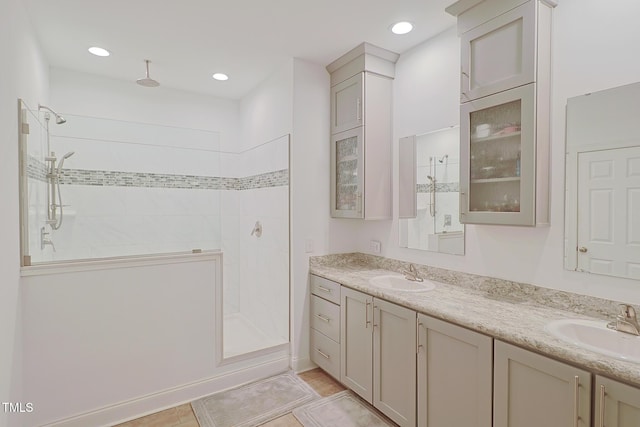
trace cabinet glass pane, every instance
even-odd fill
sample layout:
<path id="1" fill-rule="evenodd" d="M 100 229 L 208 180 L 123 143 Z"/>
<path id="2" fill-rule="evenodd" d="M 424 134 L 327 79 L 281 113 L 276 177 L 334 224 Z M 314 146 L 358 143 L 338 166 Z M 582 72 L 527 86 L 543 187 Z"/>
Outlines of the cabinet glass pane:
<path id="1" fill-rule="evenodd" d="M 469 211 L 504 212 L 520 212 L 521 188 L 520 184 L 521 160 L 521 134 L 522 100 L 516 100 L 511 102 L 472 112 L 470 116 L 470 172 Z"/>
<path id="2" fill-rule="evenodd" d="M 358 196 L 358 137 L 353 136 L 340 140 L 336 141 L 336 204 L 336 209 L 341 210 L 357 210 Z"/>
<path id="3" fill-rule="evenodd" d="M 470 42 L 470 90 L 480 87 L 488 86 L 504 80 L 519 76 L 523 71 L 523 54 L 522 50 L 523 28 L 523 20 L 522 18 L 485 34 Z"/>

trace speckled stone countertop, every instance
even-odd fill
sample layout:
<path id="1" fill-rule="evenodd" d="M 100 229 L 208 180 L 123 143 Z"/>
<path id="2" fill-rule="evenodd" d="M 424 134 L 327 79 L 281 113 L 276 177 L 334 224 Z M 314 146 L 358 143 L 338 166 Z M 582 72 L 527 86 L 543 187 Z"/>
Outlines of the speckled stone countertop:
<path id="1" fill-rule="evenodd" d="M 376 276 L 407 270 L 409 263 L 365 254 L 355 253 L 310 257 L 310 273 L 434 317 L 456 324 L 569 363 L 593 372 L 640 387 L 640 364 L 620 360 L 582 348 L 559 339 L 545 330 L 545 326 L 549 321 L 569 318 L 608 321 L 614 319 L 618 309 L 618 302 L 543 288 L 531 285 L 431 267 L 416 265 L 419 275 L 436 283 L 436 289 L 425 292 L 408 292 L 387 290 L 370 284 L 369 280 Z"/>

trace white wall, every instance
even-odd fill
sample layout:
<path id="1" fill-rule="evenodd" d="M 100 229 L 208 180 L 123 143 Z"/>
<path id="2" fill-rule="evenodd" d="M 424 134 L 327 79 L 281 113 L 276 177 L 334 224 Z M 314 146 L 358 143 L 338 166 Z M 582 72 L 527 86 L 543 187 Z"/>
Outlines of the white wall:
<path id="1" fill-rule="evenodd" d="M 292 132 L 293 69 L 293 60 L 289 60 L 240 101 L 241 133 L 241 144 L 240 149 L 244 150 L 275 139 Z"/>
<path id="2" fill-rule="evenodd" d="M 402 249 L 398 245 L 397 221 L 372 222 L 360 225 L 358 250 L 369 253 L 369 240 L 374 238 L 383 242 L 383 255 L 403 260 L 539 285 L 547 287 L 640 304 L 640 285 L 636 281 L 565 271 L 563 267 L 564 163 L 565 109 L 567 98 L 637 81 L 640 75 L 640 58 L 633 54 L 634 46 L 640 45 L 640 31 L 636 21 L 640 13 L 640 3 L 634 0 L 620 0 L 615 6 L 595 0 L 562 0 L 554 11 L 553 40 L 551 163 L 551 226 L 544 228 L 528 228 L 497 226 L 466 226 L 466 256 L 454 256 Z M 455 30 L 451 29 L 400 56 L 396 69 L 394 112 L 394 140 L 404 136 L 441 128 L 458 120 L 458 100 L 459 46 Z M 393 161 L 397 168 L 397 142 Z"/>
<path id="3" fill-rule="evenodd" d="M 292 244 L 291 248 L 292 270 L 291 284 L 292 288 L 291 303 L 292 329 L 291 333 L 293 369 L 303 370 L 313 366 L 309 359 L 309 315 L 308 272 L 309 256 L 346 252 L 355 249 L 357 233 L 357 221 L 348 221 L 331 219 L 329 206 L 330 192 L 329 182 L 330 158 L 329 132 L 330 88 L 329 75 L 324 66 L 296 59 L 294 65 L 293 124 L 293 136 L 291 148 L 291 215 Z M 308 241 L 313 247 L 309 253 L 305 248 Z"/>
<path id="4" fill-rule="evenodd" d="M 220 272 L 220 256 L 202 255 L 176 261 L 169 259 L 153 264 L 140 265 L 125 262 L 118 268 L 76 271 L 24 277 L 22 285 L 25 300 L 24 317 L 24 382 L 25 394 L 33 404 L 35 411 L 27 416 L 24 425 L 41 425 L 162 392 L 211 378 L 217 375 L 215 345 L 215 294 Z M 123 411 L 120 416 L 137 414 Z"/>
<path id="5" fill-rule="evenodd" d="M 50 107 L 62 114 L 71 114 L 143 123 L 147 123 L 220 132 L 220 143 L 223 150 L 234 151 L 238 150 L 240 125 L 239 116 L 239 101 L 231 100 L 166 88 L 162 86 L 155 88 L 148 88 L 136 85 L 133 78 L 130 82 L 106 78 L 85 73 L 56 68 L 51 71 L 51 96 Z"/>
<path id="6" fill-rule="evenodd" d="M 0 17 L 0 89 L 0 159 L 0 195 L 3 207 L 0 212 L 0 305 L 0 402 L 19 402 L 23 397 L 21 387 L 22 364 L 20 312 L 19 273 L 20 258 L 19 242 L 18 161 L 18 116 L 17 99 L 22 98 L 31 106 L 47 102 L 48 88 L 48 65 L 36 40 L 22 1 L 16 0 L 3 1 Z M 0 409 L 0 426 L 8 425 L 13 418 Z"/>

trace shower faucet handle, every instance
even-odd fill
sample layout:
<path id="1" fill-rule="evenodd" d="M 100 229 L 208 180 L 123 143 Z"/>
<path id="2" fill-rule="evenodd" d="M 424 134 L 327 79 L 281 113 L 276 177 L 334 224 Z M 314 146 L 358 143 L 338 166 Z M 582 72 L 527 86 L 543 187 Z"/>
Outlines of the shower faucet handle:
<path id="1" fill-rule="evenodd" d="M 41 241 L 41 250 L 45 249 L 46 245 L 50 245 L 52 248 L 54 253 L 55 251 L 56 253 L 56 249 L 54 244 L 52 240 L 48 237 L 51 233 L 47 232 L 45 227 L 41 227 L 40 233 Z"/>

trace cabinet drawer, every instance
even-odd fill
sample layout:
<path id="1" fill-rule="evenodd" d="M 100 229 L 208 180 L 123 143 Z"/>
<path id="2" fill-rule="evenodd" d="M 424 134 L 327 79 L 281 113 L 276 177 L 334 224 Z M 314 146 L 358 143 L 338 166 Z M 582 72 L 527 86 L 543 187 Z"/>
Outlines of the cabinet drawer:
<path id="1" fill-rule="evenodd" d="M 328 337 L 336 342 L 340 342 L 340 306 L 313 295 L 312 294 L 311 307 L 311 327 L 316 330 L 321 332 Z"/>
<path id="2" fill-rule="evenodd" d="M 311 330 L 311 360 L 335 378 L 339 380 L 340 376 L 340 344 L 328 338 L 321 333 L 315 330 Z"/>
<path id="3" fill-rule="evenodd" d="M 310 275 L 311 293 L 327 300 L 335 303 L 340 305 L 340 284 L 323 278 L 315 275 Z"/>

